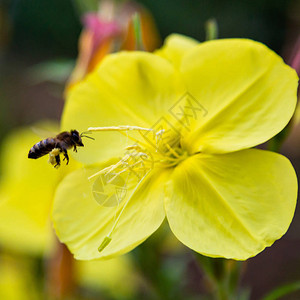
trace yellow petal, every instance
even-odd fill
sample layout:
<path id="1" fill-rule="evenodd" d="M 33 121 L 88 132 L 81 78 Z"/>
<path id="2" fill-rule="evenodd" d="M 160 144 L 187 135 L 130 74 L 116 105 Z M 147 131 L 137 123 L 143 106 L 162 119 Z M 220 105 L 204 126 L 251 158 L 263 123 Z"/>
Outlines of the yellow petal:
<path id="1" fill-rule="evenodd" d="M 135 185 L 123 185 L 123 192 L 125 189 L 126 195 L 120 205 L 111 207 L 98 204 L 93 197 L 92 191 L 94 180 L 87 179 L 100 168 L 88 168 L 76 171 L 67 176 L 58 187 L 55 198 L 52 217 L 57 234 L 61 241 L 66 244 L 77 259 L 84 260 L 88 260 L 103 257 L 109 257 L 122 254 L 129 251 L 141 243 L 157 229 L 161 224 L 165 216 L 163 204 L 163 184 L 167 175 L 167 172 L 159 174 L 149 174 L 139 186 Z M 115 228 L 110 236 L 111 240 L 109 244 L 105 247 L 103 251 L 99 252 L 98 248 L 109 234 L 116 223 Z M 113 187 L 103 184 L 103 192 L 109 194 Z M 120 192 L 121 186 L 115 186 L 115 193 Z M 130 201 L 126 202 L 136 187 L 137 188 Z M 120 217 L 118 216 L 125 204 L 126 205 Z"/>
<path id="2" fill-rule="evenodd" d="M 206 42 L 193 48 L 184 56 L 181 67 L 190 96 L 195 104 L 186 109 L 186 113 L 190 115 L 189 120 L 191 124 L 187 131 L 185 143 L 191 152 L 203 151 L 213 153 L 223 153 L 252 147 L 266 141 L 281 131 L 290 119 L 295 109 L 297 94 L 297 85 L 298 79 L 295 71 L 283 63 L 282 59 L 264 45 L 250 40 L 234 39 L 232 40 L 218 40 Z M 205 109 L 205 114 L 201 111 L 193 111 L 192 106 L 197 109 L 197 105 Z"/>
<path id="3" fill-rule="evenodd" d="M 215 257 L 222 257 L 243 260 L 256 255 L 266 247 L 271 245 L 286 232 L 292 220 L 295 208 L 297 195 L 297 179 L 291 163 L 284 157 L 278 154 L 262 150 L 250 149 L 228 154 L 213 155 L 205 154 L 199 154 L 188 159 L 176 168 L 167 187 L 166 212 L 171 229 L 180 241 L 192 249 L 204 255 Z"/>
<path id="4" fill-rule="evenodd" d="M 195 40 L 194 39 L 183 35 L 177 34 L 170 34 L 166 39 L 162 48 L 156 51 L 155 50 L 155 54 L 160 56 L 168 60 L 177 68 L 179 68 L 183 57 L 187 51 L 199 44 L 199 42 Z"/>
<path id="5" fill-rule="evenodd" d="M 107 56 L 97 70 L 89 75 L 86 80 L 70 90 L 66 105 L 64 110 L 62 122 L 62 128 L 68 130 L 74 128 L 80 131 L 85 131 L 89 127 L 131 125 L 150 128 L 152 126 L 167 113 L 169 109 L 183 93 L 184 89 L 175 70 L 169 62 L 153 54 L 141 52 L 124 52 Z M 84 149 L 78 153 L 78 159 L 85 163 L 93 163 L 107 160 L 112 157 L 118 157 L 125 146 L 128 146 L 128 140 L 117 132 L 102 132 L 94 134 L 95 141 L 86 140 Z"/>

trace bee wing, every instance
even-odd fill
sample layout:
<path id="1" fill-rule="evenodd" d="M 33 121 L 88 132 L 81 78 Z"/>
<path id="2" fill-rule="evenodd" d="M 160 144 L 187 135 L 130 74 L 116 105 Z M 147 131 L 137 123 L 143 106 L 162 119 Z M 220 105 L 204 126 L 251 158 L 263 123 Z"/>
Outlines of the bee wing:
<path id="1" fill-rule="evenodd" d="M 54 122 L 41 122 L 43 123 L 39 123 L 31 127 L 32 132 L 40 138 L 40 139 L 44 139 L 50 137 L 55 137 L 59 131 L 59 124 Z"/>

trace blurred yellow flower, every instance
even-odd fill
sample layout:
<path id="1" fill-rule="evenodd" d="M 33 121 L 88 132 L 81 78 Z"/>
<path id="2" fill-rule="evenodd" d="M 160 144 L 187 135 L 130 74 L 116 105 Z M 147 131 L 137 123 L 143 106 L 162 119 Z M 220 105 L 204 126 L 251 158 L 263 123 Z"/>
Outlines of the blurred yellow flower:
<path id="1" fill-rule="evenodd" d="M 12 256 L 2 253 L 0 256 L 0 263 L 1 267 L 0 278 L 0 299 L 17 300 L 37 300 L 42 298 L 37 287 L 34 283 L 34 277 L 32 273 L 30 273 L 30 265 L 29 261 L 21 260 L 20 257 L 16 258 Z"/>
<path id="2" fill-rule="evenodd" d="M 287 230 L 294 214 L 297 194 L 297 179 L 291 163 L 284 157 L 275 153 L 250 148 L 267 141 L 283 129 L 292 116 L 295 109 L 298 77 L 295 72 L 283 63 L 282 59 L 264 45 L 250 40 L 240 39 L 218 40 L 201 43 L 173 36 L 160 53 L 124 52 L 107 56 L 96 70 L 70 92 L 63 114 L 62 129 L 75 128 L 82 131 L 94 125 L 98 131 L 95 141 L 87 141 L 85 150 L 78 154 L 79 160 L 87 165 L 84 169 L 78 170 L 65 177 L 56 191 L 53 213 L 55 228 L 60 240 L 66 243 L 77 259 L 90 259 L 115 256 L 129 251 L 147 239 L 161 224 L 166 217 L 173 233 L 185 245 L 202 254 L 213 257 L 222 257 L 243 260 L 255 255 L 281 237 Z"/>
<path id="3" fill-rule="evenodd" d="M 134 295 L 138 282 L 136 273 L 129 257 L 124 257 L 102 262 L 96 262 L 92 264 L 87 262 L 74 262 L 69 252 L 65 251 L 63 256 L 61 246 L 56 242 L 50 220 L 50 212 L 56 187 L 61 179 L 69 172 L 73 171 L 82 165 L 72 159 L 67 167 L 63 164 L 60 169 L 54 169 L 47 161 L 47 155 L 35 160 L 28 159 L 27 155 L 31 146 L 46 136 L 49 131 L 55 134 L 58 130 L 57 124 L 50 122 L 41 122 L 29 127 L 25 127 L 14 130 L 4 140 L 1 149 L 0 235 L 0 241 L 1 249 L 20 254 L 48 257 L 52 256 L 52 261 L 48 260 L 48 271 L 54 268 L 52 274 L 48 274 L 47 283 L 50 287 L 51 291 L 55 295 L 53 283 L 57 285 L 56 277 L 65 276 L 72 272 L 76 285 L 90 289 L 106 291 L 106 293 L 114 295 Z M 30 272 L 32 266 L 26 264 L 26 259 L 17 263 L 13 258 L 1 254 L 0 259 L 1 268 L 0 279 L 0 299 L 39 299 L 43 296 L 38 294 L 37 288 L 34 276 Z M 37 131 L 45 132 L 45 136 L 37 135 Z M 30 285 L 30 293 L 24 291 Z M 71 278 L 66 279 L 73 283 Z M 61 286 L 55 286 L 58 290 Z M 50 275 L 55 277 L 49 279 Z M 130 278 L 130 283 L 126 279 Z"/>
<path id="4" fill-rule="evenodd" d="M 47 163 L 48 156 L 46 156 L 34 161 L 28 159 L 27 155 L 31 146 L 41 140 L 41 137 L 30 128 L 24 128 L 18 129 L 8 135 L 1 148 L 1 180 L 0 184 L 1 188 L 0 197 L 0 243 L 3 247 L 30 254 L 39 255 L 51 251 L 53 244 L 53 236 L 49 214 L 53 199 L 55 189 L 59 181 L 63 177 L 64 170 L 56 170 Z M 45 129 L 56 132 L 57 125 L 53 123 L 37 123 L 34 127 Z"/>
<path id="5" fill-rule="evenodd" d="M 141 279 L 138 275 L 129 257 L 125 255 L 114 259 L 93 261 L 76 261 L 75 268 L 76 280 L 78 281 L 78 285 L 83 286 L 92 290 L 101 290 L 111 297 L 119 299 L 121 297 L 133 297 L 137 291 L 137 285 L 141 283 Z"/>

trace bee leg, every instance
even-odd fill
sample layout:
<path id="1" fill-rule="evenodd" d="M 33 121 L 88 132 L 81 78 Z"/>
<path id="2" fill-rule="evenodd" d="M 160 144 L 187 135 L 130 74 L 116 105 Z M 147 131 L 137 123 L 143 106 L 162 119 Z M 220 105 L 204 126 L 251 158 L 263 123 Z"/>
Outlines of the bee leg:
<path id="1" fill-rule="evenodd" d="M 57 168 L 60 166 L 60 156 L 58 155 L 55 156 L 56 163 L 54 167 Z"/>
<path id="2" fill-rule="evenodd" d="M 74 147 L 73 151 L 77 152 L 77 149 L 75 144 Z"/>
<path id="3" fill-rule="evenodd" d="M 68 151 L 64 149 L 64 159 L 62 160 L 67 160 L 66 166 L 67 164 L 68 166 L 69 161 L 69 157 L 67 152 Z"/>

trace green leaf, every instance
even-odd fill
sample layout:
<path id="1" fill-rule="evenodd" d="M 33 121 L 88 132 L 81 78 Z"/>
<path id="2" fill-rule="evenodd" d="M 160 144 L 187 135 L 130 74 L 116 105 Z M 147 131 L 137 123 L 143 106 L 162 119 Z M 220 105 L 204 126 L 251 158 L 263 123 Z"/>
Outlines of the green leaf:
<path id="1" fill-rule="evenodd" d="M 286 295 L 300 290 L 300 281 L 297 281 L 297 282 L 285 284 L 275 289 L 268 294 L 262 299 L 264 300 L 277 300 Z"/>

